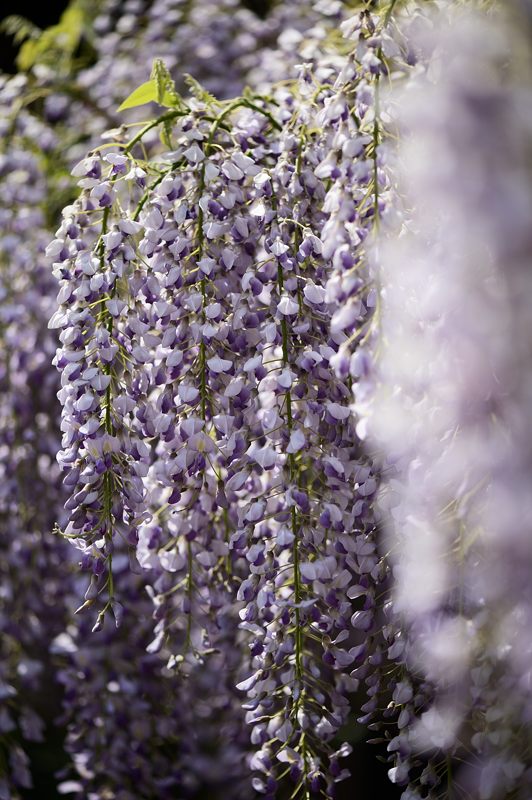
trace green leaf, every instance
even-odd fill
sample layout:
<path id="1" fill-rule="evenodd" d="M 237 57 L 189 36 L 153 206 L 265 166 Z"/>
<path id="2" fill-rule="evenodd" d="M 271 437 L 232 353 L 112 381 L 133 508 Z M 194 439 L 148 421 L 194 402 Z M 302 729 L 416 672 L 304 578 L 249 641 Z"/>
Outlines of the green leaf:
<path id="1" fill-rule="evenodd" d="M 182 99 L 176 90 L 175 83 L 170 73 L 163 60 L 159 59 L 155 59 L 153 63 L 152 69 L 150 77 L 155 83 L 157 87 L 157 102 L 179 108 L 182 106 Z"/>
<path id="2" fill-rule="evenodd" d="M 28 71 L 32 67 L 36 60 L 39 50 L 39 45 L 38 41 L 31 39 L 27 39 L 22 45 L 16 59 L 16 62 L 19 69 L 23 71 Z"/>
<path id="3" fill-rule="evenodd" d="M 160 136 L 161 141 L 165 147 L 167 147 L 170 151 L 172 148 L 172 142 L 171 138 L 172 130 L 172 126 L 169 121 L 164 121 Z"/>
<path id="4" fill-rule="evenodd" d="M 19 28 L 19 39 L 22 33 L 29 34 L 30 38 L 26 38 L 17 56 L 17 66 L 23 71 L 28 71 L 38 62 L 55 64 L 65 58 L 71 59 L 79 44 L 84 28 L 84 16 L 81 8 L 74 4 L 63 13 L 58 23 L 42 31 L 36 28 L 28 31 Z"/>
<path id="5" fill-rule="evenodd" d="M 42 31 L 30 21 L 23 17 L 18 15 L 9 15 L 4 19 L 0 25 L 0 30 L 13 38 L 15 44 L 20 44 L 27 39 L 36 39 L 41 35 Z"/>
<path id="6" fill-rule="evenodd" d="M 157 86 L 153 80 L 149 80 L 135 89 L 118 108 L 117 111 L 120 112 L 130 108 L 137 107 L 156 100 L 157 98 Z"/>
<path id="7" fill-rule="evenodd" d="M 124 101 L 117 110 L 119 112 L 146 104 L 152 102 L 156 102 L 166 107 L 171 107 L 176 104 L 171 94 L 165 90 L 161 99 L 159 89 L 155 80 L 152 79 L 138 86 Z"/>
<path id="8" fill-rule="evenodd" d="M 60 18 L 58 25 L 53 28 L 56 43 L 59 48 L 72 55 L 79 44 L 84 28 L 84 15 L 82 9 L 74 4 L 66 9 Z"/>

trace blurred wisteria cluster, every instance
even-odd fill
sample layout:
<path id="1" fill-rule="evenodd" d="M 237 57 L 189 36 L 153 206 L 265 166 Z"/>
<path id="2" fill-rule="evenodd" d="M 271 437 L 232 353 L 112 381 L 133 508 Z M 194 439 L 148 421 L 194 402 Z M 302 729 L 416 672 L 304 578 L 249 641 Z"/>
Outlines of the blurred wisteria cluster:
<path id="1" fill-rule="evenodd" d="M 382 800 L 382 785 L 361 787 L 351 749 L 368 738 L 390 781 L 390 796 L 413 800 L 530 800 L 532 791 L 532 337 L 532 3 L 526 0 L 296 0 L 261 4 L 229 0 L 72 0 L 57 24 L 44 30 L 18 16 L 1 23 L 19 46 L 17 74 L 0 76 L 0 800 L 67 796 L 79 800 L 308 800 L 354 796 Z"/>

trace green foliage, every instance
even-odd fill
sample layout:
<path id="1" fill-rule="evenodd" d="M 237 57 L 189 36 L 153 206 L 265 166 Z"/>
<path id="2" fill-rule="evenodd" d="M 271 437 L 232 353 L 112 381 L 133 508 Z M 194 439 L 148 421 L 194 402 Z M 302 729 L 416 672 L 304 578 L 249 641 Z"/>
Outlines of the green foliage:
<path id="1" fill-rule="evenodd" d="M 79 45 L 84 28 L 85 20 L 85 15 L 80 5 L 73 3 L 63 13 L 58 23 L 42 31 L 36 28 L 29 29 L 19 25 L 19 41 L 25 39 L 17 57 L 17 65 L 21 71 L 30 71 L 37 62 L 58 66 L 65 65 L 70 65 L 75 52 Z M 29 32 L 30 36 L 22 36 L 23 32 Z"/>
<path id="2" fill-rule="evenodd" d="M 180 106 L 180 97 L 176 90 L 174 81 L 171 76 L 169 71 L 162 59 L 155 59 L 152 67 L 151 78 L 155 83 L 157 92 L 157 102 L 161 105 L 165 105 L 165 99 L 170 98 L 171 102 L 166 103 L 171 106 Z"/>
<path id="3" fill-rule="evenodd" d="M 145 82 L 135 89 L 123 102 L 117 109 L 118 112 L 144 105 L 145 104 L 158 101 L 158 92 L 156 82 L 150 79 L 149 81 Z M 165 98 L 163 97 L 163 102 L 160 104 L 169 105 L 169 103 L 164 103 Z"/>
<path id="4" fill-rule="evenodd" d="M 155 102 L 162 106 L 170 108 L 181 107 L 182 101 L 175 88 L 175 84 L 164 62 L 160 59 L 156 59 L 153 65 L 150 79 L 139 86 L 130 94 L 118 108 L 118 112 L 144 105 L 151 102 Z"/>
<path id="5" fill-rule="evenodd" d="M 42 34 L 42 30 L 33 24 L 30 20 L 18 15 L 9 15 L 4 19 L 0 25 L 0 31 L 13 38 L 15 44 L 20 44 L 28 39 L 36 40 Z"/>

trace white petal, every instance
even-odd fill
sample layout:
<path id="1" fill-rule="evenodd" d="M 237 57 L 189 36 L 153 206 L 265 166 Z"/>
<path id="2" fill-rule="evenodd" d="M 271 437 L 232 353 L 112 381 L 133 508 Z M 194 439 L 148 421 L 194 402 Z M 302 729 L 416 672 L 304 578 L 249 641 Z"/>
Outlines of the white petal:
<path id="1" fill-rule="evenodd" d="M 292 385 L 294 376 L 290 369 L 286 368 L 280 374 L 277 379 L 277 382 L 280 387 L 284 389 L 289 389 Z"/>
<path id="2" fill-rule="evenodd" d="M 186 150 L 185 150 L 184 154 L 188 161 L 193 164 L 196 164 L 202 161 L 205 157 L 203 152 L 197 144 L 194 144 Z"/>
<path id="3" fill-rule="evenodd" d="M 297 314 L 299 307 L 297 302 L 287 295 L 283 295 L 278 305 L 278 309 L 280 313 L 286 316 Z"/>
<path id="4" fill-rule="evenodd" d="M 323 303 L 325 300 L 325 289 L 314 284 L 309 284 L 304 287 L 304 294 L 306 298 L 310 303 L 318 305 Z"/>
<path id="5" fill-rule="evenodd" d="M 221 373 L 226 372 L 231 369 L 232 365 L 231 361 L 219 357 L 215 357 L 208 360 L 207 364 L 210 370 L 215 373 Z"/>
<path id="6" fill-rule="evenodd" d="M 351 412 L 350 408 L 347 406 L 343 406 L 337 403 L 333 402 L 327 402 L 326 406 L 327 410 L 332 417 L 338 420 L 342 420 L 346 419 L 350 416 Z"/>
<path id="7" fill-rule="evenodd" d="M 226 161 L 222 166 L 222 171 L 227 178 L 231 180 L 239 180 L 244 177 L 244 173 L 240 167 L 239 167 L 231 161 Z"/>
<path id="8" fill-rule="evenodd" d="M 301 430 L 297 430 L 292 432 L 287 450 L 288 453 L 292 454 L 297 452 L 303 448 L 306 442 L 305 436 Z"/>
<path id="9" fill-rule="evenodd" d="M 284 254 L 289 249 L 287 245 L 283 243 L 280 239 L 277 239 L 271 247 L 271 251 L 274 255 L 279 256 Z"/>

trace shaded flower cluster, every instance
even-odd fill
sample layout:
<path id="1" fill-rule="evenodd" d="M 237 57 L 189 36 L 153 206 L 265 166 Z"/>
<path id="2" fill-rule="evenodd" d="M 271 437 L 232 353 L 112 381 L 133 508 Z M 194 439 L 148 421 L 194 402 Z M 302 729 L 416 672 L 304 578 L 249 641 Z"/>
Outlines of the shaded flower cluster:
<path id="1" fill-rule="evenodd" d="M 0 761 L 0 798 L 8 800 L 33 785 L 25 745 L 43 741 L 46 726 L 39 712 L 38 697 L 43 688 L 49 663 L 46 655 L 50 641 L 60 631 L 65 619 L 63 565 L 69 561 L 69 548 L 50 535 L 62 502 L 60 475 L 54 462 L 57 445 L 56 377 L 49 369 L 56 343 L 47 330 L 47 320 L 53 308 L 54 283 L 44 253 L 48 238 L 43 209 L 47 186 L 42 164 L 58 144 L 48 128 L 31 113 L 17 109 L 18 100 L 25 87 L 25 79 L 17 77 L 0 81 L 1 134 L 0 171 L 2 194 L 0 205 L 0 467 Z"/>
<path id="2" fill-rule="evenodd" d="M 59 792 L 77 798 L 131 800 L 140 797 L 166 798 L 207 796 L 220 799 L 228 790 L 234 798 L 249 797 L 250 780 L 242 754 L 246 746 L 237 694 L 219 679 L 224 667 L 216 657 L 209 661 L 204 671 L 198 671 L 187 681 L 165 669 L 164 659 L 149 646 L 153 632 L 152 603 L 146 589 L 147 573 L 140 575 L 131 573 L 126 553 L 115 556 L 116 589 L 129 611 L 119 629 L 109 625 L 95 634 L 89 616 L 83 616 L 78 627 L 71 625 L 56 637 L 51 648 L 57 663 L 58 678 L 64 689 L 62 724 L 67 728 L 65 747 L 73 762 L 59 776 Z"/>

